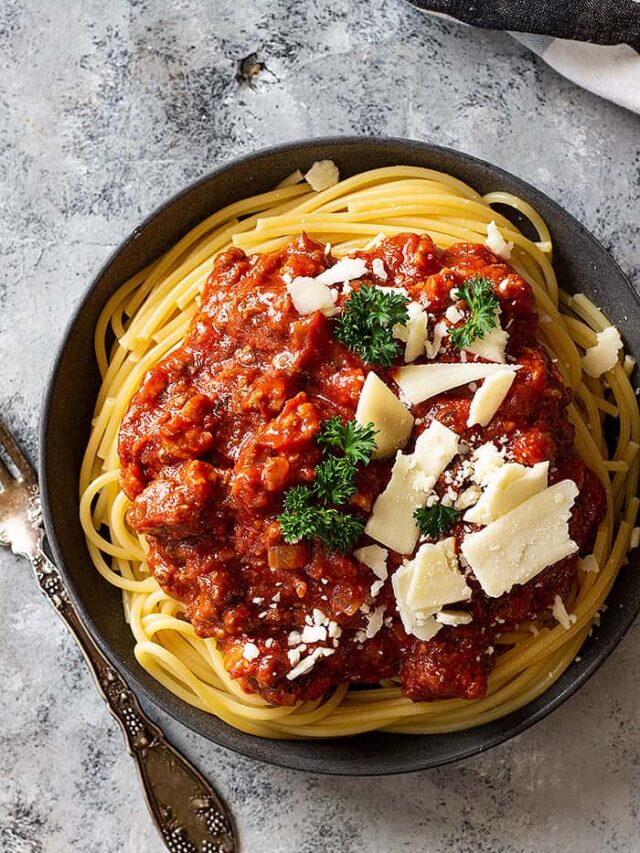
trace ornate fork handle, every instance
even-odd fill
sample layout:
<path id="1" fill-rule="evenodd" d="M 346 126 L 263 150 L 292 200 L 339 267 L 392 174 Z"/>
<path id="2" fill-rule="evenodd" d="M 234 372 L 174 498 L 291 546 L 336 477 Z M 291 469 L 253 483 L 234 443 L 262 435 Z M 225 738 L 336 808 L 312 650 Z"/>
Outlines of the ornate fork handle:
<path id="1" fill-rule="evenodd" d="M 135 696 L 119 673 L 108 662 L 83 625 L 68 595 L 58 570 L 41 550 L 30 559 L 42 592 L 47 596 L 77 641 L 111 713 L 118 721 L 124 734 L 129 752 L 135 760 L 149 808 L 169 850 L 176 853 L 234 853 L 236 847 L 231 819 L 222 801 L 200 773 L 183 758 L 166 739 L 161 731 L 142 711 Z"/>

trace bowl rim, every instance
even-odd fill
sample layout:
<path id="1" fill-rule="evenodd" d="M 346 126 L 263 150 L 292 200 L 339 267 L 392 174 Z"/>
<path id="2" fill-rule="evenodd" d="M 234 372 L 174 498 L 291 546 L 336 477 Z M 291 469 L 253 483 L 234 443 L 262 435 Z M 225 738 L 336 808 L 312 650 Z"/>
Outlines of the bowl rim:
<path id="1" fill-rule="evenodd" d="M 558 708 L 579 690 L 605 662 L 624 637 L 640 612 L 640 598 L 636 606 L 618 615 L 614 633 L 600 647 L 592 660 L 575 673 L 568 685 L 559 686 L 562 677 L 530 703 L 502 718 L 458 733 L 472 732 L 478 735 L 504 721 L 503 729 L 453 751 L 448 757 L 431 760 L 428 755 L 417 755 L 410 767 L 406 763 L 390 764 L 379 770 L 374 767 L 352 769 L 343 762 L 338 766 L 312 761 L 296 761 L 288 751 L 260 749 L 260 744 L 297 744 L 301 741 L 269 739 L 241 733 L 240 743 L 231 743 L 232 737 L 214 735 L 197 721 L 198 715 L 212 716 L 189 705 L 152 678 L 146 683 L 144 669 L 137 672 L 118 656 L 94 621 L 67 570 L 65 558 L 52 519 L 51 507 L 55 497 L 49 483 L 50 464 L 47 439 L 56 378 L 75 327 L 103 276 L 123 251 L 127 248 L 170 207 L 212 180 L 260 158 L 287 152 L 304 156 L 306 150 L 320 146 L 327 149 L 327 159 L 331 158 L 331 148 L 340 146 L 395 147 L 399 149 L 418 151 L 426 157 L 442 154 L 490 172 L 522 187 L 528 200 L 541 200 L 559 212 L 580 235 L 617 270 L 620 282 L 624 282 L 630 300 L 640 305 L 640 297 L 617 262 L 595 236 L 558 202 L 522 178 L 487 161 L 454 148 L 403 137 L 352 135 L 333 135 L 293 140 L 259 149 L 228 160 L 159 203 L 109 254 L 74 305 L 59 342 L 47 377 L 40 418 L 38 464 L 41 499 L 47 540 L 72 602 L 93 640 L 130 687 L 143 696 L 154 707 L 210 742 L 243 756 L 288 769 L 325 775 L 368 777 L 409 773 L 445 765 L 472 757 L 509 740 L 539 722 Z M 387 737 L 437 738 L 443 735 L 393 735 Z M 347 740 L 335 738 L 315 741 L 316 745 Z M 521 717 L 510 724 L 505 723 L 515 714 Z M 358 735 L 349 739 L 354 740 L 370 735 Z M 238 731 L 227 725 L 234 734 Z"/>

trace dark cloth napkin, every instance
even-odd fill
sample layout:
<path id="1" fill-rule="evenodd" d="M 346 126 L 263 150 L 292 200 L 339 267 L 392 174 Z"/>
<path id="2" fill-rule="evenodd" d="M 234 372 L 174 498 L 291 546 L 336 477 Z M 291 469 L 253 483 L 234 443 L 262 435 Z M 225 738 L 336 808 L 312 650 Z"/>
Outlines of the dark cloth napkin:
<path id="1" fill-rule="evenodd" d="M 415 6 L 426 12 L 449 16 L 463 23 L 481 28 L 507 31 L 517 40 L 540 56 L 554 69 L 578 85 L 640 114 L 640 0 L 408 0 Z"/>
<path id="2" fill-rule="evenodd" d="M 466 0 L 409 0 L 416 6 L 428 11 L 446 14 L 475 27 L 540 34 L 558 38 L 591 42 L 599 44 L 631 44 L 640 47 L 640 3 L 632 0 L 541 0 Z"/>

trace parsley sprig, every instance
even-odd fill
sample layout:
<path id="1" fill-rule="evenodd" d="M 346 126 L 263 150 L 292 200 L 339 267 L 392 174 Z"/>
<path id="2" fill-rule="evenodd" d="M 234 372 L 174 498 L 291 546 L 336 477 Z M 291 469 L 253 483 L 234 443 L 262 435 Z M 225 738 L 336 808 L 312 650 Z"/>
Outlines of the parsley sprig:
<path id="1" fill-rule="evenodd" d="M 500 307 L 498 298 L 489 279 L 479 276 L 474 276 L 466 281 L 458 290 L 459 297 L 465 301 L 470 311 L 470 315 L 465 322 L 449 331 L 449 337 L 452 345 L 459 349 L 464 349 L 476 340 L 484 338 L 496 325 L 496 315 Z"/>
<path id="2" fill-rule="evenodd" d="M 304 539 L 318 539 L 325 544 L 330 551 L 348 552 L 364 530 L 364 520 L 354 514 L 344 513 L 332 507 L 319 507 L 313 503 L 314 497 L 312 488 L 305 486 L 296 486 L 288 491 L 284 500 L 284 511 L 279 518 L 284 542 L 294 543 Z"/>
<path id="3" fill-rule="evenodd" d="M 330 456 L 316 468 L 313 489 L 314 493 L 323 504 L 343 505 L 356 491 L 355 476 L 355 468 L 353 462 L 347 457 Z"/>
<path id="4" fill-rule="evenodd" d="M 450 528 L 457 519 L 459 514 L 458 510 L 451 506 L 445 506 L 440 503 L 436 503 L 430 507 L 427 507 L 418 509 L 413 513 L 421 535 L 435 539 Z"/>
<path id="5" fill-rule="evenodd" d="M 385 367 L 391 366 L 399 351 L 399 343 L 393 337 L 393 326 L 397 324 L 406 324 L 409 318 L 407 307 L 408 299 L 405 295 L 389 290 L 384 290 L 372 285 L 363 285 L 357 291 L 353 291 L 345 303 L 341 314 L 337 317 L 334 334 L 336 339 L 350 350 L 359 354 L 366 363 L 375 364 Z"/>
<path id="6" fill-rule="evenodd" d="M 345 503 L 356 491 L 355 479 L 358 464 L 368 464 L 376 446 L 374 437 L 376 432 L 372 424 L 363 426 L 354 421 L 343 424 L 339 418 L 331 418 L 323 424 L 317 440 L 324 449 L 326 458 L 316 467 L 314 483 L 310 486 L 301 485 L 290 488 L 284 496 L 283 511 L 279 518 L 283 538 L 286 543 L 294 543 L 304 539 L 317 539 L 324 543 L 330 551 L 348 552 L 364 530 L 364 520 L 357 515 L 343 512 L 335 508 Z M 336 455 L 336 451 L 344 455 Z"/>
<path id="7" fill-rule="evenodd" d="M 353 420 L 343 424 L 339 417 L 333 417 L 324 422 L 317 440 L 320 445 L 326 448 L 335 448 L 343 452 L 346 458 L 356 463 L 368 464 L 376 447 L 375 437 L 376 433 L 373 423 L 363 426 Z"/>

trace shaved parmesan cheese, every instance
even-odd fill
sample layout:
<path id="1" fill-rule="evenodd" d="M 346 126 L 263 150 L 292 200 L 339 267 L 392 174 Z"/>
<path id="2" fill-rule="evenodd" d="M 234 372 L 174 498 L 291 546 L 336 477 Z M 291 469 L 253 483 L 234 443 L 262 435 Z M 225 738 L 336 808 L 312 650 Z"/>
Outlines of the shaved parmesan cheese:
<path id="1" fill-rule="evenodd" d="M 505 464 L 504 459 L 500 452 L 492 442 L 488 442 L 476 448 L 472 459 L 473 471 L 472 480 L 481 485 L 485 485 L 496 470 Z"/>
<path id="2" fill-rule="evenodd" d="M 426 341 L 426 352 L 427 358 L 432 359 L 436 357 L 441 347 L 443 338 L 447 335 L 447 326 L 442 320 L 434 326 L 433 337 L 432 341 Z"/>
<path id="3" fill-rule="evenodd" d="M 375 276 L 381 280 L 385 281 L 389 278 L 383 262 L 381 258 L 375 258 L 372 262 L 372 269 Z"/>
<path id="4" fill-rule="evenodd" d="M 567 611 L 562 599 L 559 595 L 555 595 L 552 611 L 553 616 L 565 630 L 569 630 L 571 627 L 577 620 L 576 614 L 569 614 Z"/>
<path id="5" fill-rule="evenodd" d="M 435 420 L 418 438 L 413 454 L 397 454 L 390 480 L 385 489 L 378 497 L 365 527 L 365 532 L 373 539 L 402 554 L 410 553 L 414 548 L 420 533 L 413 515 L 416 509 L 423 507 L 437 480 L 457 452 L 458 435 Z"/>
<path id="6" fill-rule="evenodd" d="M 572 480 L 564 480 L 533 496 L 483 529 L 466 537 L 462 544 L 461 551 L 486 594 L 495 598 L 509 591 L 516 584 L 525 584 L 545 568 L 576 552 L 579 548 L 569 535 L 568 524 L 571 508 L 578 493 L 577 487 Z"/>
<path id="7" fill-rule="evenodd" d="M 251 661 L 256 659 L 260 655 L 257 645 L 252 642 L 247 642 L 244 646 L 242 651 L 242 655 L 246 660 Z"/>
<path id="8" fill-rule="evenodd" d="M 436 621 L 437 621 L 443 625 L 456 626 L 467 624 L 470 624 L 473 620 L 472 614 L 464 611 L 440 611 L 435 616 Z"/>
<path id="9" fill-rule="evenodd" d="M 406 324 L 400 323 L 393 325 L 392 332 L 393 337 L 403 342 L 406 342 L 409 336 L 408 321 Z M 420 304 L 414 301 L 407 302 L 406 308 L 409 316 L 409 321 L 422 310 Z M 396 291 L 396 288 L 390 287 L 385 288 L 378 288 L 384 292 L 391 291 Z"/>
<path id="10" fill-rule="evenodd" d="M 413 561 L 406 563 L 397 570 L 392 577 L 392 586 L 398 611 L 404 628 L 407 634 L 412 634 L 422 640 L 429 640 L 443 627 L 438 624 L 431 614 L 417 613 L 407 604 L 406 597 L 411 583 L 413 572 Z"/>
<path id="11" fill-rule="evenodd" d="M 315 161 L 304 177 L 314 191 L 322 191 L 338 183 L 339 179 L 339 172 L 337 167 L 332 160 Z"/>
<path id="12" fill-rule="evenodd" d="M 476 504 L 465 513 L 464 520 L 477 524 L 486 525 L 499 518 L 534 495 L 547 488 L 549 463 L 546 461 L 529 467 L 516 463 L 508 463 L 499 468 L 488 481 L 485 492 Z"/>
<path id="13" fill-rule="evenodd" d="M 383 581 L 387 578 L 388 574 L 387 565 L 388 551 L 376 544 L 373 544 L 354 551 L 355 558 L 372 570 L 376 577 Z"/>
<path id="14" fill-rule="evenodd" d="M 385 383 L 375 373 L 369 372 L 361 391 L 355 415 L 356 422 L 364 426 L 372 422 L 377 432 L 375 438 L 376 448 L 373 458 L 384 458 L 394 453 L 397 449 L 405 446 L 413 428 L 414 418 L 404 405 Z"/>
<path id="15" fill-rule="evenodd" d="M 465 347 L 466 351 L 492 362 L 505 363 L 506 359 L 506 347 L 509 337 L 508 333 L 501 328 L 498 311 L 495 318 L 495 325 L 493 329 L 481 339 L 477 339 L 469 345 Z"/>
<path id="16" fill-rule="evenodd" d="M 453 538 L 433 544 L 426 544 L 421 547 L 413 560 L 406 563 L 392 576 L 392 585 L 399 613 L 406 632 L 424 640 L 432 639 L 442 626 L 433 618 L 445 604 L 468 599 L 472 593 L 459 569 L 453 548 Z"/>
<path id="17" fill-rule="evenodd" d="M 640 527 L 634 527 L 631 534 L 630 541 L 630 546 L 629 544 L 630 549 L 637 549 L 640 545 Z"/>
<path id="18" fill-rule="evenodd" d="M 370 595 L 372 599 L 375 599 L 380 592 L 386 582 L 383 580 L 377 580 L 370 586 Z"/>
<path id="19" fill-rule="evenodd" d="M 368 623 L 365 632 L 365 637 L 369 639 L 373 638 L 380 630 L 382 628 L 385 609 L 385 605 L 381 605 L 374 610 L 368 617 Z"/>
<path id="20" fill-rule="evenodd" d="M 421 546 L 413 561 L 412 577 L 406 595 L 406 602 L 414 610 L 433 615 L 446 604 L 467 600 L 471 597 L 471 590 L 467 585 L 464 577 L 459 570 L 457 558 L 455 554 L 455 539 L 451 537 L 434 544 L 427 543 Z"/>
<path id="21" fill-rule="evenodd" d="M 302 642 L 305 643 L 324 642 L 327 637 L 327 631 L 325 627 L 321 625 L 305 625 L 301 634 Z"/>
<path id="22" fill-rule="evenodd" d="M 409 332 L 405 348 L 404 359 L 405 363 L 409 363 L 425 353 L 426 332 L 428 320 L 426 311 L 421 311 L 418 315 L 414 317 L 409 321 L 408 328 Z"/>
<path id="23" fill-rule="evenodd" d="M 475 393 L 471 403 L 467 424 L 470 427 L 476 424 L 486 426 L 494 416 L 502 404 L 515 378 L 515 370 L 506 367 L 486 378 L 479 390 Z"/>
<path id="24" fill-rule="evenodd" d="M 474 484 L 470 486 L 462 492 L 459 495 L 455 502 L 455 508 L 459 510 L 464 510 L 474 505 L 482 495 L 482 491 L 479 486 Z"/>
<path id="25" fill-rule="evenodd" d="M 344 257 L 316 277 L 315 281 L 325 285 L 328 285 L 350 281 L 361 278 L 367 274 L 368 270 L 365 259 L 357 258 Z"/>
<path id="26" fill-rule="evenodd" d="M 579 561 L 579 568 L 586 573 L 599 573 L 599 565 L 596 558 L 594 554 L 590 554 Z"/>
<path id="27" fill-rule="evenodd" d="M 590 376 L 596 378 L 614 367 L 618 361 L 618 352 L 623 346 L 619 332 L 613 325 L 596 334 L 597 340 L 596 345 L 587 349 L 582 361 L 583 370 Z"/>
<path id="28" fill-rule="evenodd" d="M 415 405 L 431 397 L 452 389 L 487 377 L 504 369 L 501 365 L 495 364 L 473 363 L 435 363 L 437 364 L 417 365 L 397 368 L 394 372 L 393 376 L 405 396 Z M 520 365 L 514 365 L 513 370 L 518 369 Z"/>
<path id="29" fill-rule="evenodd" d="M 334 654 L 335 650 L 333 649 L 318 647 L 310 654 L 299 662 L 286 676 L 288 680 L 293 680 L 300 676 L 310 671 L 320 657 L 326 657 Z"/>
<path id="30" fill-rule="evenodd" d="M 513 242 L 507 242 L 493 219 L 487 226 L 487 238 L 485 244 L 494 254 L 506 260 L 511 257 L 511 252 L 514 246 Z"/>
<path id="31" fill-rule="evenodd" d="M 406 343 L 404 357 L 405 364 L 413 361 L 425 352 L 428 318 L 427 314 L 417 302 L 411 302 L 406 306 L 409 314 L 409 321 L 405 324 L 396 324 L 393 329 L 393 336 Z"/>
<path id="32" fill-rule="evenodd" d="M 298 277 L 287 285 L 287 290 L 298 313 L 302 315 L 306 315 L 319 311 L 328 316 L 333 316 L 339 310 L 334 306 L 338 295 L 329 289 L 325 284 L 319 283 L 317 279 L 306 277 Z"/>
<path id="33" fill-rule="evenodd" d="M 454 305 L 450 305 L 445 312 L 445 317 L 450 323 L 455 324 L 464 317 L 463 313 Z"/>

